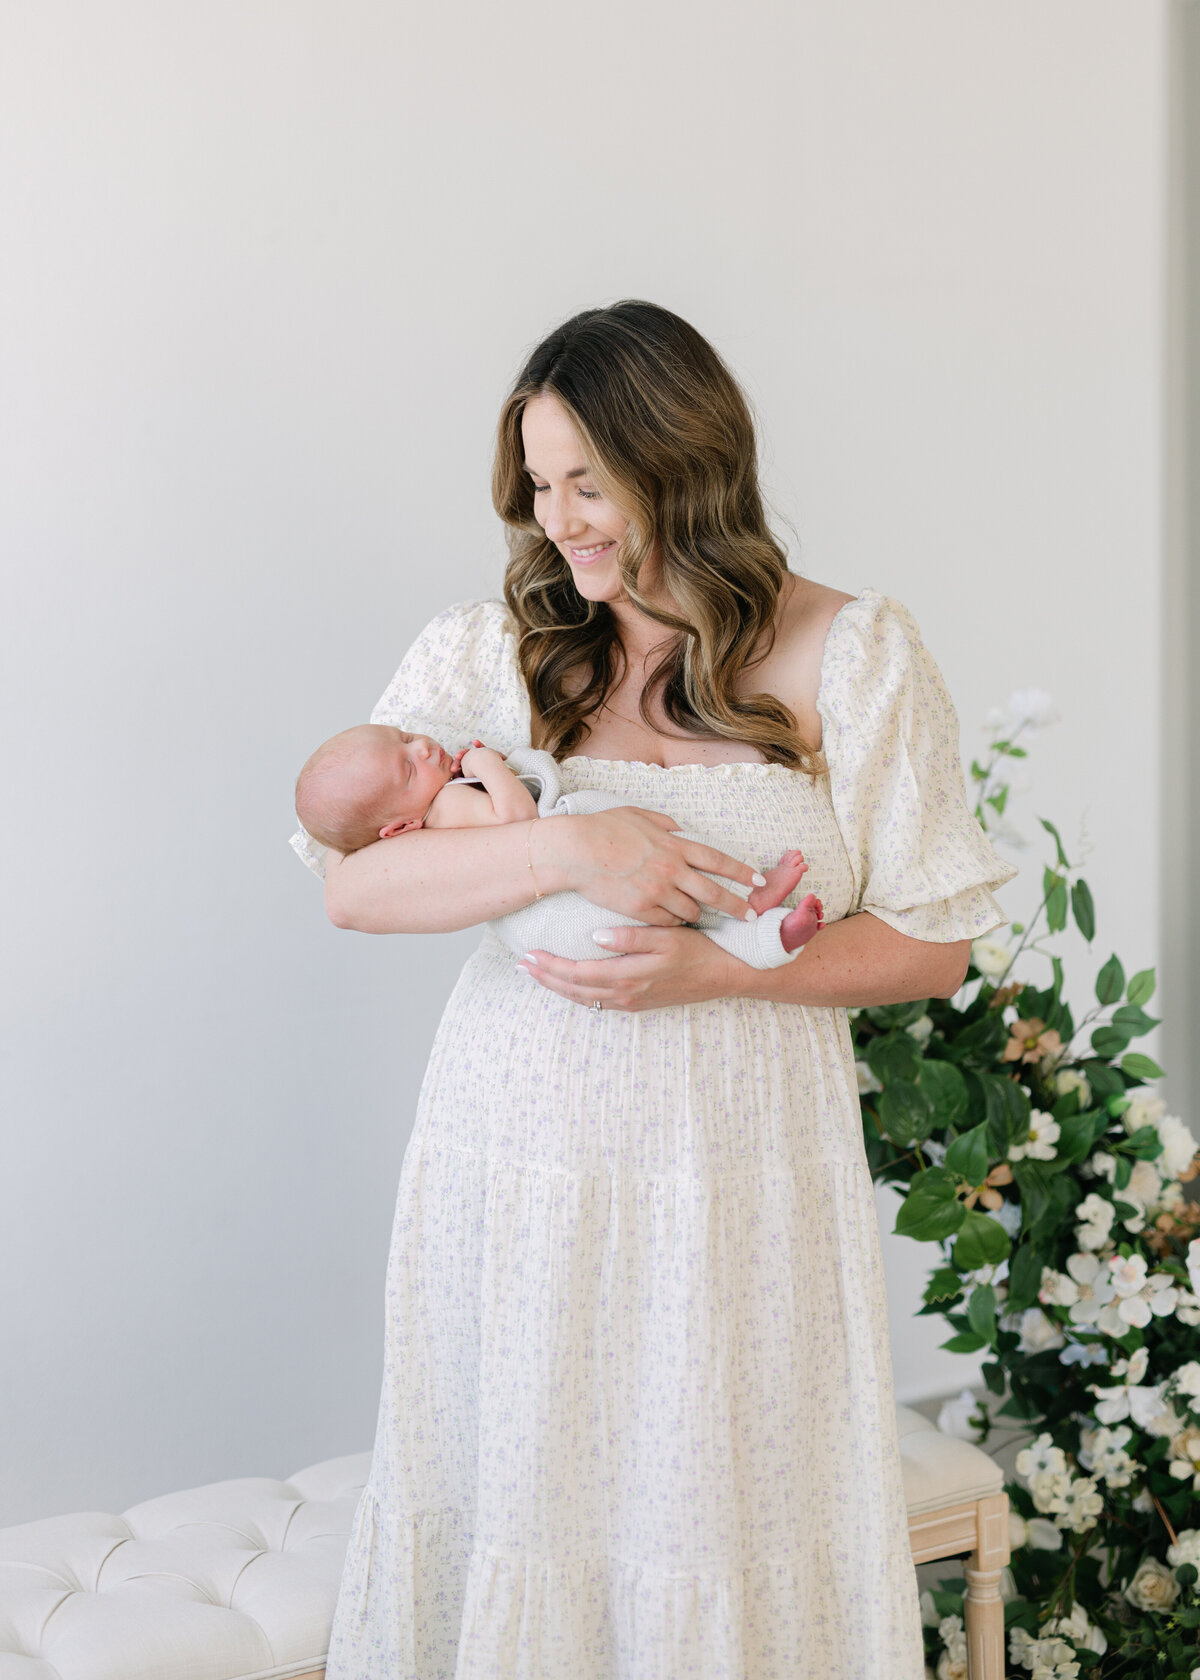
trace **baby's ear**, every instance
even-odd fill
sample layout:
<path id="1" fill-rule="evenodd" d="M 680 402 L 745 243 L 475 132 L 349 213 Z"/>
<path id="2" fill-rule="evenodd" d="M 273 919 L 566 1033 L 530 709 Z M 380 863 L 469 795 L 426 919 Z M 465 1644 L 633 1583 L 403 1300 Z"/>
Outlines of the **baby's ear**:
<path id="1" fill-rule="evenodd" d="M 405 820 L 388 824 L 379 831 L 379 838 L 384 839 L 393 837 L 411 830 L 418 829 L 423 826 L 423 818 Z"/>

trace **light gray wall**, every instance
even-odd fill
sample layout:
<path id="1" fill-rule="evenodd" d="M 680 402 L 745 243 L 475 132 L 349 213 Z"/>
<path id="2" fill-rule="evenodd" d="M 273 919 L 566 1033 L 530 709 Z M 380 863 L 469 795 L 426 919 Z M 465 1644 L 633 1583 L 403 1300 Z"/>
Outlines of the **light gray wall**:
<path id="1" fill-rule="evenodd" d="M 499 592 L 503 546 L 487 494 L 492 432 L 504 386 L 535 339 L 576 309 L 634 294 L 674 307 L 713 339 L 744 379 L 763 420 L 766 482 L 800 572 L 856 592 L 869 583 L 911 606 L 958 702 L 968 758 L 985 709 L 1022 684 L 1053 689 L 1066 716 L 1029 763 L 1035 789 L 1016 819 L 1034 836 L 1034 810 L 1060 823 L 1069 847 L 1087 818 L 1102 960 L 1115 947 L 1133 968 L 1156 961 L 1159 898 L 1163 15 L 1160 3 L 754 0 L 748 10 L 614 0 L 600 13 L 540 1 L 512 8 L 48 0 L 9 12 L 0 62 L 0 437 L 6 812 L 5 1117 L 3 1521 L 129 1502 L 213 1477 L 273 1473 L 370 1445 L 377 1402 L 385 1261 L 396 1181 L 431 1032 L 473 934 L 372 940 L 327 925 L 317 884 L 287 849 L 293 776 L 316 742 L 367 713 L 418 627 L 447 602 Z M 944 1389 L 974 1372 L 909 1326 L 923 1252 L 887 1243 L 901 1395 Z M 1003 902 L 1020 915 L 1040 871 L 1041 847 Z M 1094 964 L 1068 940 L 1072 992 L 1085 994 Z"/>

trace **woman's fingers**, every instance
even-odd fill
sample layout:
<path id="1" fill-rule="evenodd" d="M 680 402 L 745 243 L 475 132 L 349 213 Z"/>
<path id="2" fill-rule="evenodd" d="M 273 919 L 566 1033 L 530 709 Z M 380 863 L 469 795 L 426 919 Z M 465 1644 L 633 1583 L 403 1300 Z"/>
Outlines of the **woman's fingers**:
<path id="1" fill-rule="evenodd" d="M 765 878 L 751 866 L 712 847 L 697 841 L 683 841 L 682 844 L 686 861 L 696 870 L 700 870 L 738 881 L 748 887 L 765 885 Z"/>

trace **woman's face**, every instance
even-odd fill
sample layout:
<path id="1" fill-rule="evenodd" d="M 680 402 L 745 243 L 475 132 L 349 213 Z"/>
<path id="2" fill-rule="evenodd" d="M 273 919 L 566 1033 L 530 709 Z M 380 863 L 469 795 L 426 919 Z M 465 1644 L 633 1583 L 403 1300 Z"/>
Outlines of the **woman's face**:
<path id="1" fill-rule="evenodd" d="M 587 599 L 607 602 L 625 599 L 616 559 L 616 545 L 629 525 L 621 510 L 601 495 L 590 475 L 583 445 L 573 421 L 557 398 L 548 392 L 531 397 L 523 409 L 522 432 L 525 466 L 532 482 L 535 517 L 570 565 L 574 585 Z"/>

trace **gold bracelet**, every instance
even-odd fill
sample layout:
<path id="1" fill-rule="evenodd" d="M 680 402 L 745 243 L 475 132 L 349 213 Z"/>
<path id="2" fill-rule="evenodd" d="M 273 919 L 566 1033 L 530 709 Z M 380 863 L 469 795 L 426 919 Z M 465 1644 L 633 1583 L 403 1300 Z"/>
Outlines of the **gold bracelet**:
<path id="1" fill-rule="evenodd" d="M 527 863 L 534 886 L 535 892 L 535 901 L 540 900 L 543 895 L 538 891 L 531 858 L 531 842 L 533 829 L 538 819 L 534 819 L 529 825 L 527 832 Z"/>

